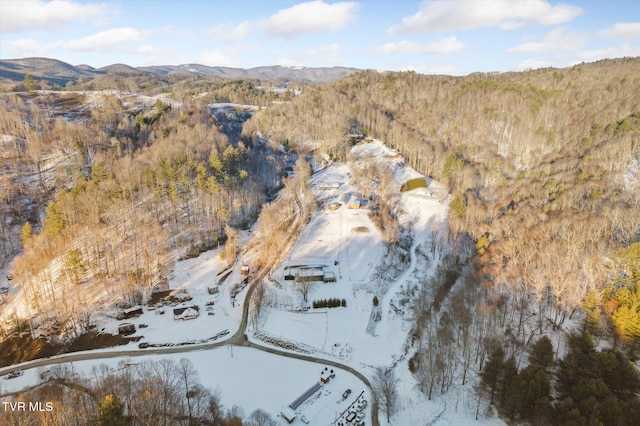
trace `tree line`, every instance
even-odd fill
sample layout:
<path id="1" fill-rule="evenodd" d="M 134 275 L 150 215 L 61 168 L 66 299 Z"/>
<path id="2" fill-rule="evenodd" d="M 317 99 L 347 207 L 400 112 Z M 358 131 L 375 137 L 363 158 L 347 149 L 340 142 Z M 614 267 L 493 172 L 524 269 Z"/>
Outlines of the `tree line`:
<path id="1" fill-rule="evenodd" d="M 103 364 L 93 367 L 89 374 L 77 373 L 69 364 L 62 364 L 40 371 L 41 384 L 22 392 L 9 396 L 7 403 L 42 401 L 44 409 L 38 410 L 1 410 L 0 420 L 3 424 L 20 425 L 52 425 L 73 424 L 114 426 L 125 425 L 169 425 L 258 426 L 274 426 L 278 424 L 270 414 L 259 408 L 247 415 L 237 406 L 226 408 L 222 405 L 220 393 L 205 387 L 200 383 L 199 374 L 189 359 L 183 358 L 177 362 L 167 359 L 134 363 L 129 360 L 121 361 L 115 369 Z M 47 410 L 45 402 L 50 404 Z"/>

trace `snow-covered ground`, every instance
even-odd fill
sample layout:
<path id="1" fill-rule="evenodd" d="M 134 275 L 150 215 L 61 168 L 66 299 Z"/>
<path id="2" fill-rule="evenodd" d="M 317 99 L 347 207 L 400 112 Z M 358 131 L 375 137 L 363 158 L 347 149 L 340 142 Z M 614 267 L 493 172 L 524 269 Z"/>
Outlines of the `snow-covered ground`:
<path id="1" fill-rule="evenodd" d="M 118 320 L 102 316 L 98 330 L 113 334 L 118 334 L 118 325 L 124 322 L 136 324 L 137 334 L 145 337 L 138 342 L 146 342 L 153 345 L 187 342 L 201 342 L 227 330 L 232 334 L 237 330 L 242 318 L 242 303 L 246 289 L 238 296 L 236 303 L 232 304 L 230 294 L 231 287 L 242 279 L 238 268 L 233 270 L 227 279 L 219 287 L 219 293 L 212 295 L 208 293 L 208 288 L 218 286 L 218 275 L 225 266 L 219 255 L 219 250 L 204 252 L 197 258 L 176 262 L 173 277 L 169 280 L 170 290 L 185 290 L 193 299 L 173 306 L 151 309 L 147 306 L 143 307 L 144 314 L 134 319 Z M 174 319 L 173 309 L 194 306 L 199 306 L 199 316 L 191 320 Z M 149 327 L 140 329 L 139 324 L 145 324 Z M 223 336 L 215 341 L 223 341 Z M 212 306 L 206 305 L 213 302 Z"/>
<path id="2" fill-rule="evenodd" d="M 285 261 L 271 273 L 275 284 L 269 287 L 270 306 L 265 309 L 258 326 L 261 331 L 279 339 L 311 347 L 355 366 L 361 364 L 377 366 L 391 364 L 402 351 L 410 326 L 401 316 L 389 315 L 389 301 L 415 269 L 415 262 L 409 263 L 406 273 L 393 282 L 377 283 L 374 274 L 388 251 L 380 233 L 370 219 L 366 199 L 360 208 L 349 208 L 347 201 L 350 195 L 359 196 L 350 167 L 346 164 L 333 164 L 312 175 L 311 185 L 323 206 L 315 215 Z M 414 235 L 414 246 L 425 243 L 434 227 L 441 226 L 447 207 L 439 201 L 440 189 L 437 183 L 430 180 L 429 187 L 403 193 L 401 199 L 401 223 L 410 224 Z M 300 266 L 323 267 L 325 272 L 334 272 L 336 283 L 314 282 L 309 289 L 307 306 L 312 306 L 313 301 L 334 298 L 346 300 L 346 307 L 303 310 L 303 299 L 293 280 L 285 280 L 286 275 L 294 275 Z M 385 162 L 392 168 L 398 187 L 408 179 L 422 176 L 391 155 L 394 153 L 378 141 L 354 147 L 352 152 L 357 161 L 372 161 Z M 373 306 L 373 297 L 380 288 L 390 288 L 382 300 L 382 321 L 368 332 Z"/>
<path id="3" fill-rule="evenodd" d="M 191 352 L 183 354 L 157 355 L 129 358 L 113 358 L 101 361 L 79 361 L 73 363 L 73 370 L 80 376 L 90 377 L 91 370 L 98 364 L 105 364 L 113 370 L 123 367 L 120 363 L 135 364 L 150 360 L 171 359 L 177 363 L 181 358 L 189 359 L 199 374 L 199 380 L 202 385 L 213 390 L 219 390 L 222 404 L 228 409 L 235 405 L 241 407 L 247 416 L 254 410 L 260 408 L 271 414 L 274 418 L 279 415 L 282 408 L 288 406 L 306 391 L 319 381 L 325 365 L 280 356 L 253 349 L 230 346 L 212 350 Z M 330 424 L 364 391 L 364 397 L 370 404 L 372 400 L 366 385 L 351 373 L 333 367 L 335 377 L 331 379 L 296 409 L 297 418 L 293 424 L 303 424 L 300 419 L 303 415 L 311 425 Z M 39 369 L 25 370 L 22 376 L 9 380 L 2 380 L 0 392 L 5 393 L 19 390 L 38 382 Z M 350 396 L 345 399 L 341 396 L 346 389 L 351 389 Z M 365 421 L 370 424 L 369 409 L 362 411 L 366 414 Z M 280 424 L 287 424 L 283 418 L 278 418 Z"/>
<path id="4" fill-rule="evenodd" d="M 412 324 L 408 304 L 401 303 L 405 291 L 438 266 L 438 255 L 426 259 L 417 255 L 417 250 L 428 251 L 437 229 L 446 227 L 446 193 L 439 183 L 425 177 L 428 187 L 400 193 L 400 186 L 409 179 L 423 177 L 410 168 L 392 151 L 376 140 L 353 148 L 356 163 L 371 161 L 387 164 L 391 169 L 399 196 L 399 223 L 410 229 L 413 242 L 397 274 L 385 275 L 380 269 L 388 267 L 389 251 L 380 232 L 370 219 L 367 199 L 359 208 L 349 208 L 348 201 L 359 197 L 353 172 L 348 164 L 331 164 L 312 175 L 311 186 L 321 206 L 281 264 L 272 270 L 267 280 L 265 305 L 255 327 L 250 320 L 247 332 L 250 341 L 291 352 L 303 352 L 319 358 L 338 360 L 372 378 L 374 366 L 394 366 L 399 379 L 400 409 L 392 418 L 390 424 L 477 424 L 476 416 L 485 423 L 501 423 L 493 417 L 487 417 L 487 403 L 478 404 L 473 388 L 475 378 L 470 378 L 466 386 L 455 386 L 445 395 L 438 394 L 429 402 L 417 388 L 415 379 L 408 369 L 407 360 L 411 353 L 409 336 Z M 274 416 L 317 381 L 323 365 L 288 358 L 253 349 L 226 346 L 221 348 L 173 355 L 149 356 L 149 359 L 188 357 L 199 371 L 202 385 L 220 390 L 223 404 L 227 407 L 238 405 L 247 414 L 260 407 Z M 246 288 L 233 303 L 230 293 L 232 286 L 243 279 L 238 261 L 216 295 L 209 295 L 207 288 L 217 284 L 225 267 L 216 250 L 194 259 L 177 262 L 170 283 L 171 289 L 185 289 L 193 299 L 181 306 L 199 305 L 200 317 L 187 321 L 173 319 L 172 307 L 166 307 L 163 315 L 144 307 L 144 315 L 127 321 L 136 324 L 136 334 L 145 336 L 141 342 L 157 345 L 206 340 L 226 330 L 232 335 L 239 328 Z M 369 401 L 371 396 L 365 385 L 350 373 L 339 371 L 334 379 L 298 409 L 298 425 L 302 414 L 312 424 L 329 424 L 363 391 Z M 311 284 L 305 302 L 299 286 L 291 278 L 305 266 L 335 277 L 335 282 L 316 281 Z M 37 383 L 36 372 L 29 370 L 21 377 L 3 383 L 2 392 Z M 343 300 L 347 306 L 312 309 L 313 302 L 332 298 Z M 107 317 L 100 319 L 99 328 L 116 334 L 119 321 Z M 79 369 L 90 369 L 97 361 L 73 363 Z M 341 395 L 347 387 L 353 390 L 352 397 L 343 400 Z M 373 295 L 379 296 L 379 307 L 374 309 Z M 214 302 L 210 316 L 206 308 L 207 302 Z M 243 255 L 245 262 L 252 256 L 249 250 Z M 107 360 L 115 368 L 119 359 Z M 380 422 L 386 424 L 384 415 L 380 413 Z M 148 357 L 135 357 L 134 363 Z M 248 236 L 243 234 L 243 245 Z"/>

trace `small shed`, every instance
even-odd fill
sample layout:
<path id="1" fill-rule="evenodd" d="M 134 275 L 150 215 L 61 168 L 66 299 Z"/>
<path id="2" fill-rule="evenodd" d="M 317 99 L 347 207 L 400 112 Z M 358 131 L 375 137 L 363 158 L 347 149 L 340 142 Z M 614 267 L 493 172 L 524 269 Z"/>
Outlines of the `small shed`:
<path id="1" fill-rule="evenodd" d="M 129 335 L 135 333 L 136 329 L 135 325 L 131 323 L 123 323 L 118 326 L 118 334 L 121 335 Z"/>
<path id="2" fill-rule="evenodd" d="M 240 271 L 241 275 L 248 275 L 249 273 L 249 266 L 245 264 L 242 266 Z"/>
<path id="3" fill-rule="evenodd" d="M 134 306 L 123 311 L 123 317 L 126 319 L 134 318 L 139 316 L 143 314 L 143 310 L 142 307 L 138 306 Z"/>
<path id="4" fill-rule="evenodd" d="M 218 286 L 214 286 L 212 287 L 208 287 L 207 289 L 208 293 L 212 295 L 215 294 L 219 293 L 219 288 Z"/>
<path id="5" fill-rule="evenodd" d="M 296 414 L 294 410 L 293 410 L 289 407 L 283 407 L 280 412 L 280 413 L 285 420 L 290 424 L 296 419 Z"/>
<path id="6" fill-rule="evenodd" d="M 328 205 L 328 209 L 332 211 L 340 210 L 341 204 L 337 202 L 333 202 Z"/>
<path id="7" fill-rule="evenodd" d="M 358 209 L 360 208 L 362 204 L 360 198 L 354 195 L 352 195 L 349 199 L 347 206 L 348 209 Z"/>

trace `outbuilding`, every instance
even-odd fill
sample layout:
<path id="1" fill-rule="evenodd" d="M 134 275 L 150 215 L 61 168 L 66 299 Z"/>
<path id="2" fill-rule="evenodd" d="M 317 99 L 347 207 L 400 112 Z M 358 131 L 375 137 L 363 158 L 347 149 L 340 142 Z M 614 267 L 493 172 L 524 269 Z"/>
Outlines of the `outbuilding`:
<path id="1" fill-rule="evenodd" d="M 285 420 L 290 424 L 296 419 L 296 414 L 294 410 L 293 410 L 289 407 L 283 407 L 280 412 L 280 413 Z"/>
<path id="2" fill-rule="evenodd" d="M 298 270 L 296 279 L 299 282 L 323 281 L 324 275 L 323 269 L 320 267 L 300 267 Z"/>
<path id="3" fill-rule="evenodd" d="M 134 318 L 139 316 L 143 314 L 143 310 L 141 306 L 134 306 L 123 311 L 123 317 L 126 319 Z"/>
<path id="4" fill-rule="evenodd" d="M 118 334 L 121 335 L 129 335 L 135 333 L 136 329 L 135 325 L 131 323 L 123 323 L 118 326 Z"/>
<path id="5" fill-rule="evenodd" d="M 199 306 L 195 305 L 189 307 L 173 308 L 174 320 L 182 319 L 185 320 L 197 318 L 199 315 Z"/>

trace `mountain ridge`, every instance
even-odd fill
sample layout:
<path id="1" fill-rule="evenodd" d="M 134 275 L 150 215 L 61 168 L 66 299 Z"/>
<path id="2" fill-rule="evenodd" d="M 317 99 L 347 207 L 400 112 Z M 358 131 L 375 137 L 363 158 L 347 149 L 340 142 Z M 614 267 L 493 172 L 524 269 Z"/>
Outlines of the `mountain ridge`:
<path id="1" fill-rule="evenodd" d="M 219 66 L 210 66 L 199 64 L 159 65 L 136 67 L 121 63 L 108 65 L 98 68 L 85 64 L 75 66 L 53 58 L 31 57 L 33 58 L 6 59 L 0 60 L 0 79 L 18 82 L 23 81 L 26 75 L 30 74 L 37 79 L 46 81 L 50 83 L 63 86 L 70 82 L 75 83 L 80 79 L 92 79 L 102 75 L 114 73 L 122 73 L 146 75 L 156 75 L 179 74 L 213 76 L 234 79 L 252 78 L 265 80 L 288 79 L 315 82 L 329 82 L 342 78 L 359 71 L 361 69 L 337 66 L 331 67 L 289 67 L 278 65 L 253 67 L 248 69 Z"/>

